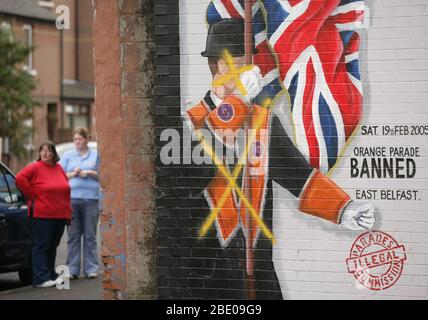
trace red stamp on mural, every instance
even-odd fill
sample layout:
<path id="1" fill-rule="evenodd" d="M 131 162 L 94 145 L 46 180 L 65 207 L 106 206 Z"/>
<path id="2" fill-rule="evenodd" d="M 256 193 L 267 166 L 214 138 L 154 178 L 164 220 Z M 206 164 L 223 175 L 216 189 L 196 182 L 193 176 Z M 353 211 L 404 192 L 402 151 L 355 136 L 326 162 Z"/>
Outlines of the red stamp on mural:
<path id="1" fill-rule="evenodd" d="M 359 236 L 354 242 L 350 251 L 350 256 L 346 261 L 349 273 L 352 273 L 357 280 L 365 287 L 371 290 L 384 290 L 394 285 L 400 277 L 403 269 L 404 262 L 406 259 L 406 254 L 404 246 L 398 244 L 396 240 L 386 233 L 379 231 L 369 231 Z"/>

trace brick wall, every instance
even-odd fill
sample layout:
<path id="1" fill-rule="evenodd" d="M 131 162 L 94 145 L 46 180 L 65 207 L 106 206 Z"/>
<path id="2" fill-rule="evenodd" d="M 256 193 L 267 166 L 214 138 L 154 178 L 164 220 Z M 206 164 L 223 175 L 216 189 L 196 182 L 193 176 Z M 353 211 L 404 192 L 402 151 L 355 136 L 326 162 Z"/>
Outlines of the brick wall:
<path id="1" fill-rule="evenodd" d="M 428 237 L 427 233 L 428 213 L 426 208 L 428 180 L 427 161 L 428 114 L 426 110 L 428 74 L 428 44 L 426 37 L 428 26 L 428 4 L 424 1 L 366 0 L 365 28 L 360 29 L 359 63 L 363 97 L 362 116 L 354 133 L 340 153 L 336 164 L 328 173 L 329 177 L 352 198 L 371 203 L 375 208 L 376 223 L 374 229 L 387 234 L 406 250 L 405 260 L 397 258 L 403 267 L 392 287 L 383 282 L 385 290 L 372 290 L 366 287 L 376 288 L 376 284 L 361 284 L 349 271 L 347 263 L 352 245 L 364 232 L 347 230 L 332 223 L 300 212 L 298 199 L 279 185 L 273 182 L 271 194 L 267 194 L 273 201 L 272 211 L 263 217 L 277 240 L 273 246 L 263 233 L 259 234 L 256 254 L 266 255 L 256 271 L 258 297 L 278 298 L 278 291 L 283 299 L 403 299 L 426 298 L 428 294 Z M 209 176 L 210 167 L 195 176 L 191 165 L 183 165 L 187 130 L 180 118 L 180 114 L 200 102 L 211 85 L 212 79 L 205 59 L 199 55 L 205 48 L 207 29 L 205 18 L 208 2 L 188 1 L 157 1 L 155 7 L 156 60 L 155 123 L 157 142 L 157 216 L 158 236 L 157 253 L 158 293 L 160 298 L 252 298 L 251 278 L 245 275 L 246 254 L 244 237 L 239 229 L 231 243 L 222 246 L 219 240 L 219 230 L 214 223 L 205 236 L 198 239 L 199 231 L 210 211 L 200 193 Z M 372 158 L 395 163 L 391 178 L 388 172 L 361 173 L 362 164 L 365 158 L 371 163 Z M 285 99 L 282 108 L 285 130 L 294 138 L 293 123 L 287 121 L 291 108 Z M 388 275 L 392 263 L 368 269 L 375 275 Z M 363 155 L 358 152 L 377 147 L 385 147 L 384 155 L 376 156 Z M 409 151 L 418 149 L 418 155 L 395 154 L 390 152 L 407 146 Z M 363 253 L 368 254 L 386 249 L 382 245 L 371 243 Z M 353 176 L 352 167 L 356 160 L 360 174 Z M 180 164 L 171 164 L 175 156 L 180 158 Z M 404 199 L 395 199 L 401 194 L 398 190 L 404 190 Z M 351 91 L 346 90 L 335 94 L 349 95 Z M 178 136 L 178 148 L 172 146 Z M 407 159 L 411 159 L 409 167 L 405 167 Z M 170 162 L 161 158 L 167 154 Z M 390 128 L 397 131 L 392 136 Z"/>
<path id="2" fill-rule="evenodd" d="M 104 298 L 109 299 L 149 299 L 156 296 L 155 260 L 156 236 L 155 228 L 154 201 L 155 171 L 154 130 L 152 113 L 154 82 L 154 71 L 153 6 L 152 1 L 142 1 L 104 0 L 95 2 L 94 43 L 96 98 L 97 139 L 101 158 L 101 185 L 104 191 L 104 210 L 101 216 L 102 256 L 104 267 Z"/>

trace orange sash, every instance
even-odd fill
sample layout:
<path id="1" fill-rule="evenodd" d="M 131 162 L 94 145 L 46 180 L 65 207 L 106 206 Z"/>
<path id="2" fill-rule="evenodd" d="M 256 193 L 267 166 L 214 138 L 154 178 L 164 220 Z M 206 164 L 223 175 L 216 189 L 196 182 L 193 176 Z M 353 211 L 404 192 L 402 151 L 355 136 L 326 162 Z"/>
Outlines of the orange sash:
<path id="1" fill-rule="evenodd" d="M 246 145 L 249 148 L 245 164 L 242 169 L 243 176 L 241 188 L 257 214 L 262 218 L 266 187 L 268 176 L 269 126 L 271 113 L 268 109 L 255 105 L 251 112 L 248 108 L 243 106 L 242 101 L 236 97 L 227 97 L 219 107 L 212 110 L 203 102 L 187 111 L 187 114 L 196 130 L 202 128 L 205 124 L 212 131 L 218 128 L 223 129 L 230 123 L 234 142 L 239 130 L 245 130 Z M 251 218 L 248 210 L 238 198 L 235 191 L 227 193 L 229 185 L 227 180 L 218 170 L 216 175 L 205 190 L 205 196 L 212 209 L 217 208 L 220 200 L 226 192 L 228 195 L 216 219 L 216 225 L 220 241 L 223 247 L 226 247 L 236 231 L 242 228 L 247 241 L 247 248 L 254 248 L 260 230 L 255 220 Z M 307 184 L 300 195 L 299 210 L 335 223 L 340 223 L 340 219 L 343 208 L 350 202 L 350 196 L 331 180 L 316 169 L 308 179 Z M 212 133 L 225 144 L 229 137 L 220 134 L 216 131 Z M 225 164 L 225 158 L 221 159 Z"/>
<path id="2" fill-rule="evenodd" d="M 219 128 L 224 130 L 225 126 L 222 122 L 233 123 L 232 128 L 235 132 L 239 130 L 245 130 L 245 144 L 248 149 L 246 161 L 242 169 L 242 184 L 241 189 L 250 202 L 257 214 L 261 217 L 263 210 L 266 189 L 268 168 L 269 134 L 270 110 L 254 105 L 250 116 L 247 109 L 242 107 L 242 103 L 237 97 L 227 97 L 219 107 L 212 111 L 202 102 L 186 112 L 195 129 L 201 129 L 206 122 L 211 130 Z M 224 203 L 220 209 L 216 221 L 216 227 L 221 245 L 225 247 L 241 227 L 246 238 L 250 240 L 250 247 L 254 247 L 260 230 L 255 220 L 251 216 L 247 209 L 237 196 L 235 190 L 228 193 Z M 218 171 L 216 175 L 204 192 L 206 198 L 212 210 L 217 207 L 220 200 L 226 192 L 229 186 L 227 179 Z M 218 118 L 219 110 L 225 109 Z M 242 125 L 247 117 L 246 125 Z M 222 118 L 223 113 L 228 115 Z M 221 160 L 225 163 L 224 156 Z"/>

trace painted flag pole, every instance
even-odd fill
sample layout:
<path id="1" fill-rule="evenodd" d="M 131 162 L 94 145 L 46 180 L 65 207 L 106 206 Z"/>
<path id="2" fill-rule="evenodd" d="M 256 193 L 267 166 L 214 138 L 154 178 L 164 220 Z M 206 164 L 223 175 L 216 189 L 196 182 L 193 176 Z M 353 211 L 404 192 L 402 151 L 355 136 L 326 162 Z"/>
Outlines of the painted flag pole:
<path id="1" fill-rule="evenodd" d="M 251 216 L 246 208 L 246 271 L 247 277 L 246 290 L 248 299 L 255 300 L 256 296 L 254 272 L 254 264 L 253 231 L 253 222 Z M 245 0 L 245 26 L 244 30 L 245 36 L 244 40 L 245 50 L 245 61 L 246 65 L 251 65 L 253 62 L 253 51 L 254 43 L 253 45 L 252 11 L 255 0 Z M 252 186 L 250 184 L 245 188 L 248 194 L 245 194 L 251 203 L 252 201 Z M 248 133 L 248 122 L 252 120 L 250 116 L 247 120 L 247 135 Z M 247 183 L 251 183 L 247 179 Z M 246 147 L 250 149 L 250 146 Z"/>
<path id="2" fill-rule="evenodd" d="M 245 36 L 244 40 L 245 42 L 245 61 L 247 65 L 251 65 L 252 64 L 253 52 L 253 40 L 252 19 L 252 9 L 255 2 L 254 0 L 246 0 L 245 3 L 245 30 L 244 28 Z"/>

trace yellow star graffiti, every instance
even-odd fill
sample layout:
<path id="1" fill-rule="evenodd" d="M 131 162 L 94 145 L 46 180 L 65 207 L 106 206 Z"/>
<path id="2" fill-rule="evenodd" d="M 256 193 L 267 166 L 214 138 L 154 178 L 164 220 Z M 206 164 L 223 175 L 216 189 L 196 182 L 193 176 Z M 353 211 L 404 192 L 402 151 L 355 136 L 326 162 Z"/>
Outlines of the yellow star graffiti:
<path id="1" fill-rule="evenodd" d="M 277 243 L 272 233 L 261 218 L 253 207 L 251 203 L 240 188 L 236 185 L 236 180 L 243 165 L 243 159 L 245 159 L 248 151 L 248 145 L 244 154 L 239 161 L 239 165 L 235 168 L 233 173 L 233 177 L 228 169 L 224 166 L 222 162 L 217 156 L 212 148 L 205 142 L 203 137 L 201 133 L 197 132 L 199 138 L 205 151 L 210 155 L 220 172 L 227 180 L 229 184 L 222 197 L 220 200 L 218 205 L 208 217 L 206 221 L 200 231 L 199 236 L 201 239 L 204 236 L 215 220 L 228 195 L 233 188 L 241 200 L 250 213 L 252 217 L 260 228 L 267 238 L 272 240 L 273 243 Z"/>
<path id="2" fill-rule="evenodd" d="M 269 239 L 275 244 L 276 241 L 272 233 L 258 214 L 248 199 L 240 188 L 236 185 L 236 181 L 242 169 L 249 152 L 249 148 L 254 140 L 257 131 L 260 127 L 262 123 L 261 119 L 256 124 L 251 136 L 249 137 L 247 145 L 243 154 L 240 158 L 237 165 L 234 169 L 232 175 L 229 171 L 218 158 L 213 150 L 203 139 L 202 135 L 198 133 L 204 149 L 213 159 L 216 166 L 224 177 L 226 178 L 229 184 L 218 203 L 217 207 L 215 207 L 205 221 L 199 233 L 200 238 L 204 237 L 214 222 L 230 193 L 234 190 L 250 213 L 252 217 L 265 235 Z M 216 86 L 223 85 L 232 81 L 234 81 L 237 88 L 242 95 L 246 95 L 247 92 L 240 79 L 241 74 L 252 69 L 253 65 L 249 65 L 238 68 L 235 65 L 231 54 L 226 49 L 223 56 L 229 70 L 227 74 L 214 81 L 212 85 Z M 265 107 L 269 107 L 271 100 L 267 98 L 263 105 Z"/>
<path id="3" fill-rule="evenodd" d="M 200 231 L 200 237 L 204 236 L 212 225 L 217 217 L 226 200 L 229 196 L 233 189 L 237 190 L 230 182 L 222 196 L 218 202 L 217 206 L 213 209 L 203 225 Z M 262 124 L 262 118 L 259 118 L 256 122 L 253 130 L 251 130 L 251 134 L 243 154 L 241 156 L 238 161 L 238 163 L 233 170 L 231 178 L 234 184 L 240 174 L 249 152 L 249 146 L 251 146 L 255 138 L 256 133 Z M 271 99 L 266 99 L 262 106 L 268 108 L 271 102 Z M 269 239 L 273 239 L 272 233 L 268 230 L 264 232 Z"/>

